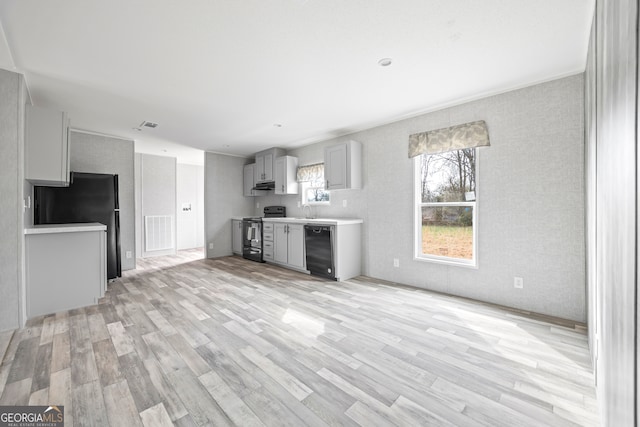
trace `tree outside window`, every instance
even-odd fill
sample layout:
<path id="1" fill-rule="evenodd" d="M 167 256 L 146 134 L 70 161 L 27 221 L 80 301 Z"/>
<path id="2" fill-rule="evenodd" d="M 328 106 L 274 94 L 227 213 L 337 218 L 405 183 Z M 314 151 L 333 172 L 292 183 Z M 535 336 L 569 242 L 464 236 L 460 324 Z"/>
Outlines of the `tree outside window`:
<path id="1" fill-rule="evenodd" d="M 471 148 L 435 154 L 423 154 L 416 157 L 417 167 L 417 186 L 418 232 L 417 257 L 422 258 L 471 265 L 476 265 L 475 243 L 476 229 L 476 149 Z"/>
<path id="2" fill-rule="evenodd" d="M 301 200 L 302 204 L 328 204 L 330 201 L 330 192 L 325 189 L 324 170 L 324 164 L 315 164 L 313 165 L 302 166 L 298 168 L 298 178 L 301 188 Z"/>

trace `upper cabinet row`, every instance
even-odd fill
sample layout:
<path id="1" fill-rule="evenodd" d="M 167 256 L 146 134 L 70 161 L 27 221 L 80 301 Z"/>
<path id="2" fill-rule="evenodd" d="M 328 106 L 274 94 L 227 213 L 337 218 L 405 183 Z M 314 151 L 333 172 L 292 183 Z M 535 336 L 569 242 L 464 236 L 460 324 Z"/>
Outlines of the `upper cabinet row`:
<path id="1" fill-rule="evenodd" d="M 259 196 L 269 194 L 267 190 L 255 190 L 256 185 L 274 181 L 272 188 L 277 195 L 298 194 L 297 170 L 298 158 L 286 155 L 284 150 L 276 148 L 256 153 L 256 162 L 244 166 L 244 196 Z M 324 151 L 324 166 L 325 186 L 326 190 L 358 189 L 362 188 L 362 144 L 353 140 L 346 142 L 326 147 Z"/>
<path id="2" fill-rule="evenodd" d="M 51 186 L 68 186 L 70 178 L 69 164 L 70 160 L 69 131 L 69 122 L 66 113 L 32 106 L 26 107 L 25 152 L 25 178 L 34 185 Z"/>

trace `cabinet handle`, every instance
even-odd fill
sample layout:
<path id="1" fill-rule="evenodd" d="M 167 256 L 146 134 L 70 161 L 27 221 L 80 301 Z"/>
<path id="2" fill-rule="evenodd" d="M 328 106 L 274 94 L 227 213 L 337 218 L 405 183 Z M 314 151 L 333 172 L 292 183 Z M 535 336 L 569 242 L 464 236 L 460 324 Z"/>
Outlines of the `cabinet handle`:
<path id="1" fill-rule="evenodd" d="M 282 191 L 284 194 L 284 185 L 282 185 Z"/>
<path id="2" fill-rule="evenodd" d="M 329 186 L 329 180 L 326 180 L 326 187 L 328 190 Z"/>

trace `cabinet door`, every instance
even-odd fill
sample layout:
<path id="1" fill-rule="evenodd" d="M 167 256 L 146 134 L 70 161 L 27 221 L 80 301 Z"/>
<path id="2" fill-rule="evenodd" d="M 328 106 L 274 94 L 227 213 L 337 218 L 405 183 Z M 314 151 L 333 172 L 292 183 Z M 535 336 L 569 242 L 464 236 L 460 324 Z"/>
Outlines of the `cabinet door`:
<path id="1" fill-rule="evenodd" d="M 274 261 L 282 263 L 288 263 L 288 247 L 287 224 L 281 223 L 274 223 Z"/>
<path id="2" fill-rule="evenodd" d="M 238 220 L 232 220 L 232 252 L 238 254 L 242 254 L 243 241 L 242 236 L 243 229 L 242 226 L 242 221 Z"/>
<path id="3" fill-rule="evenodd" d="M 276 159 L 275 166 L 275 194 L 287 194 L 286 189 L 286 165 L 287 167 L 286 161 L 286 157 L 280 157 Z"/>
<path id="4" fill-rule="evenodd" d="M 304 226 L 301 224 L 291 224 L 288 228 L 288 264 L 293 267 L 303 269 L 305 265 L 305 245 Z"/>
<path id="5" fill-rule="evenodd" d="M 270 181 L 274 180 L 274 175 L 273 171 L 274 165 L 274 156 L 271 152 L 270 154 L 265 154 L 264 159 L 264 180 L 266 181 Z"/>
<path id="6" fill-rule="evenodd" d="M 325 177 L 325 189 L 330 190 L 343 189 L 347 188 L 347 144 L 339 144 L 325 149 L 325 167 L 324 171 Z"/>
<path id="7" fill-rule="evenodd" d="M 255 181 L 254 170 L 255 164 L 244 165 L 243 184 L 244 191 L 243 193 L 245 197 L 250 197 L 254 195 L 252 189 L 255 185 Z"/>
<path id="8" fill-rule="evenodd" d="M 255 165 L 254 170 L 254 182 L 256 183 L 264 181 L 264 156 L 257 156 Z"/>
<path id="9" fill-rule="evenodd" d="M 35 185 L 58 186 L 69 186 L 69 124 L 66 113 L 27 105 L 26 112 L 25 141 L 25 178 Z"/>

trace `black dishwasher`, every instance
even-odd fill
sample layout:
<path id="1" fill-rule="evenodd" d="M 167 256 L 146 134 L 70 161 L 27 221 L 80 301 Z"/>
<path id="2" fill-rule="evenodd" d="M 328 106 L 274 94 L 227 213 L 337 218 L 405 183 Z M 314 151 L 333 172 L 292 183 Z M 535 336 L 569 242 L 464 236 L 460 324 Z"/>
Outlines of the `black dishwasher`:
<path id="1" fill-rule="evenodd" d="M 304 225 L 305 233 L 306 265 L 311 274 L 324 277 L 329 279 L 336 280 L 335 273 L 333 253 L 333 241 L 334 227 L 326 225 Z"/>

